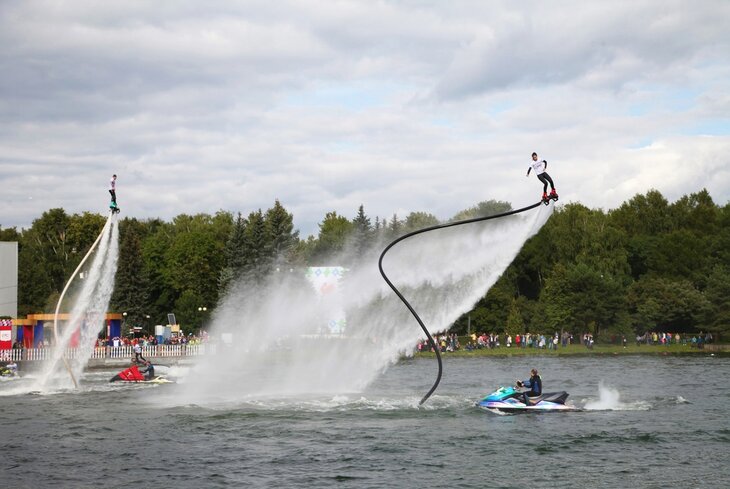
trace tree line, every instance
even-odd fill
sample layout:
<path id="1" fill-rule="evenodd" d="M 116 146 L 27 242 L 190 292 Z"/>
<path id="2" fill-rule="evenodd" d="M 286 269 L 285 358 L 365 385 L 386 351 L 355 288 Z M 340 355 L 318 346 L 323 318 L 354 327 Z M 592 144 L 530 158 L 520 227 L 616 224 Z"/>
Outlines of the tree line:
<path id="1" fill-rule="evenodd" d="M 704 189 L 671 203 L 655 190 L 635 196 L 617 208 L 606 212 L 574 203 L 559 206 L 539 233 L 529 240 L 496 284 L 470 311 L 454 323 L 452 330 L 461 333 L 472 331 L 521 333 L 588 332 L 601 339 L 654 331 L 689 332 L 710 331 L 720 336 L 730 330 L 730 203 L 719 207 Z M 128 216 L 120 220 L 120 256 L 110 311 L 126 312 L 128 324 L 147 326 L 166 322 L 166 314 L 173 311 L 187 333 L 200 327 L 235 278 L 254 286 L 272 273 L 328 263 L 326 258 L 350 248 L 354 257 L 410 231 L 440 223 L 434 215 L 423 211 L 372 221 L 361 205 L 352 218 L 331 211 L 320 221 L 318 235 L 301 239 L 293 224 L 293 216 L 276 200 L 271 208 L 243 214 L 220 211 L 215 214 L 179 215 L 169 222 L 158 219 L 139 220 Z M 105 224 L 105 216 L 89 213 L 68 215 L 63 209 L 50 209 L 26 229 L 0 228 L 0 241 L 19 241 L 19 315 L 53 311 L 61 289 Z M 452 221 L 510 211 L 511 204 L 494 200 L 480 203 L 453 216 Z"/>

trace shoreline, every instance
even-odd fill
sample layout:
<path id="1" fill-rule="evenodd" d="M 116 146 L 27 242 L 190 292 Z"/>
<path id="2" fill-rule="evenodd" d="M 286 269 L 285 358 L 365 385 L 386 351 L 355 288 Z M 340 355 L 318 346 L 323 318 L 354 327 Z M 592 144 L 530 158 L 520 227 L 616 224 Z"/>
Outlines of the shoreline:
<path id="1" fill-rule="evenodd" d="M 542 356 L 568 357 L 573 356 L 617 356 L 640 355 L 679 356 L 703 355 L 730 357 L 730 345 L 724 344 L 718 344 L 706 345 L 701 349 L 687 345 L 648 345 L 636 346 L 635 344 L 624 347 L 619 345 L 594 345 L 592 349 L 581 345 L 558 346 L 555 350 L 531 348 L 499 347 L 492 349 L 486 348 L 471 350 L 470 351 L 462 349 L 452 352 L 441 352 L 442 358 L 455 357 L 463 358 L 474 357 L 493 357 Z M 435 353 L 430 352 L 417 352 L 413 354 L 412 358 L 435 358 Z"/>

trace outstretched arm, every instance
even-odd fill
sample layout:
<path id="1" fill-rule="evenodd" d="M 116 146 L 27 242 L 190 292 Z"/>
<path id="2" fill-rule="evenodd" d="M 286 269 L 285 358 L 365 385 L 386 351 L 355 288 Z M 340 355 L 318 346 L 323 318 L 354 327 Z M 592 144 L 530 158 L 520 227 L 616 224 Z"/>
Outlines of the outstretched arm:
<path id="1" fill-rule="evenodd" d="M 528 167 L 528 170 L 526 176 L 529 176 L 531 169 L 531 167 Z"/>

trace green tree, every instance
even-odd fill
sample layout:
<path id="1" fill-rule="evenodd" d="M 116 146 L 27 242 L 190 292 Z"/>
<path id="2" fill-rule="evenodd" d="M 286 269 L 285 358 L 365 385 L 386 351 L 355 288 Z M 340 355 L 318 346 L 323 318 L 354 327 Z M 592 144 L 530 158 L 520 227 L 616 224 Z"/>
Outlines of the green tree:
<path id="1" fill-rule="evenodd" d="M 21 235 L 15 227 L 9 228 L 3 228 L 0 224 L 0 242 L 20 242 Z"/>
<path id="2" fill-rule="evenodd" d="M 545 312 L 545 322 L 549 329 L 563 330 L 566 329 L 573 331 L 575 324 L 575 319 L 571 302 L 571 289 L 567 268 L 561 263 L 555 265 L 554 269 L 547 280 L 540 296 L 540 300 L 543 304 L 543 308 Z"/>
<path id="3" fill-rule="evenodd" d="M 393 240 L 403 235 L 404 231 L 403 229 L 404 225 L 402 221 L 398 218 L 397 214 L 394 213 L 391 219 L 387 225 L 386 236 L 388 240 Z"/>
<path id="4" fill-rule="evenodd" d="M 44 212 L 41 218 L 34 220 L 30 228 L 22 233 L 19 255 L 19 312 L 28 313 L 41 310 L 50 311 L 52 299 L 58 296 L 75 268 L 96 239 L 104 224 L 104 219 L 99 215 L 87 213 L 80 215 L 68 216 L 63 209 L 58 208 Z"/>
<path id="5" fill-rule="evenodd" d="M 635 330 L 640 333 L 646 331 L 669 331 L 690 332 L 700 327 L 709 307 L 707 300 L 688 280 L 673 280 L 661 277 L 646 277 L 632 284 L 628 291 L 627 299 L 629 312 L 632 314 Z"/>
<path id="6" fill-rule="evenodd" d="M 250 213 L 246 221 L 245 234 L 245 264 L 243 275 L 246 283 L 251 284 L 261 284 L 271 272 L 273 264 L 272 255 L 272 249 L 263 212 L 260 209 Z"/>
<path id="7" fill-rule="evenodd" d="M 522 334 L 525 330 L 525 323 L 518 305 L 516 298 L 513 298 L 510 307 L 506 322 L 505 333 L 514 336 L 517 334 Z"/>
<path id="8" fill-rule="evenodd" d="M 126 320 L 132 324 L 142 324 L 149 311 L 149 294 L 147 278 L 144 268 L 141 239 L 144 232 L 144 225 L 135 219 L 126 218 L 120 222 L 120 232 L 121 238 L 118 265 L 115 280 L 115 286 L 111 301 L 111 310 L 127 313 Z"/>
<path id="9" fill-rule="evenodd" d="M 219 288 L 223 291 L 227 289 L 231 282 L 243 272 L 246 262 L 246 221 L 239 212 L 229 235 L 224 252 L 225 265 L 221 271 L 219 278 Z"/>
<path id="10" fill-rule="evenodd" d="M 363 204 L 361 204 L 358 209 L 357 215 L 352 222 L 352 231 L 351 238 L 353 242 L 352 246 L 357 257 L 360 257 L 368 251 L 372 245 L 374 237 L 374 231 L 370 219 L 365 213 Z"/>
<path id="11" fill-rule="evenodd" d="M 708 309 L 705 323 L 705 327 L 714 334 L 716 340 L 722 338 L 726 339 L 730 333 L 730 267 L 723 265 L 716 265 L 713 269 L 708 279 L 707 287 L 705 293 Z"/>
<path id="12" fill-rule="evenodd" d="M 425 228 L 434 226 L 439 224 L 439 220 L 432 214 L 424 212 L 411 212 L 406 218 L 404 224 L 404 233 L 406 233 Z"/>
<path id="13" fill-rule="evenodd" d="M 162 320 L 166 313 L 171 312 L 179 293 L 175 288 L 171 287 L 167 280 L 167 263 L 166 253 L 173 243 L 173 225 L 169 223 L 157 222 L 146 223 L 148 235 L 141 242 L 144 275 L 144 279 L 147 283 L 148 301 L 145 313 Z"/>
<path id="14" fill-rule="evenodd" d="M 201 304 L 205 303 L 206 299 L 199 295 L 194 290 L 186 289 L 175 302 L 174 307 L 176 315 L 176 319 L 181 326 L 182 332 L 185 334 L 196 333 L 204 324 L 204 322 L 207 318 L 207 312 L 200 311 Z"/>
<path id="15" fill-rule="evenodd" d="M 615 225 L 623 229 L 630 235 L 644 234 L 649 235 L 656 235 L 669 231 L 674 227 L 668 201 L 656 190 L 651 190 L 645 195 L 637 195 L 609 214 L 611 219 Z"/>
<path id="16" fill-rule="evenodd" d="M 480 217 L 490 216 L 503 213 L 512 210 L 511 204 L 507 202 L 492 200 L 483 201 L 472 207 L 458 212 L 450 221 L 458 221 Z"/>
<path id="17" fill-rule="evenodd" d="M 319 225 L 319 235 L 311 259 L 320 264 L 324 264 L 345 250 L 345 246 L 353 229 L 353 224 L 346 217 L 340 216 L 334 211 L 327 213 L 323 221 Z"/>
<path id="18" fill-rule="evenodd" d="M 267 210 L 265 217 L 265 223 L 268 242 L 267 247 L 273 255 L 272 257 L 277 265 L 283 266 L 288 263 L 293 249 L 297 245 L 299 232 L 294 230 L 293 219 L 293 215 L 284 208 L 277 198 L 273 207 Z"/>
<path id="19" fill-rule="evenodd" d="M 70 260 L 74 254 L 87 250 L 75 250 L 67 243 L 67 232 L 70 219 L 63 209 L 57 208 L 43 213 L 41 217 L 33 221 L 30 229 L 24 235 L 26 259 L 39 263 L 49 279 L 49 287 L 46 291 L 46 297 L 53 291 L 61 292 L 66 278 L 72 271 Z"/>
<path id="20" fill-rule="evenodd" d="M 165 253 L 165 278 L 172 288 L 176 291 L 178 296 L 187 291 L 192 291 L 203 302 L 197 306 L 209 307 L 218 302 L 218 279 L 222 266 L 223 258 L 217 243 L 212 235 L 197 230 L 192 232 L 179 234 Z"/>

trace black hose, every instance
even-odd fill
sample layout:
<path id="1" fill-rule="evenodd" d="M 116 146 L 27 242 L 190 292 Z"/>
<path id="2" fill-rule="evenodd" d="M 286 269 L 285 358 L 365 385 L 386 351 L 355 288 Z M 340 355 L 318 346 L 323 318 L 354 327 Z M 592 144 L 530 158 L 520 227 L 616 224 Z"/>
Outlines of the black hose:
<path id="1" fill-rule="evenodd" d="M 388 245 L 382 252 L 379 259 L 379 269 L 381 274 L 385 281 L 406 306 L 412 314 L 426 335 L 438 361 L 438 375 L 433 385 L 420 401 L 418 405 L 422 405 L 431 395 L 436 389 L 441 379 L 442 373 L 442 361 L 439 348 L 421 319 L 412 306 L 401 293 L 393 284 L 385 274 L 382 263 L 385 255 L 394 245 L 412 236 L 430 231 L 466 224 L 505 217 L 527 211 L 539 206 L 544 202 L 541 201 L 526 207 L 494 215 L 451 222 L 432 226 L 413 231 L 397 238 Z"/>

